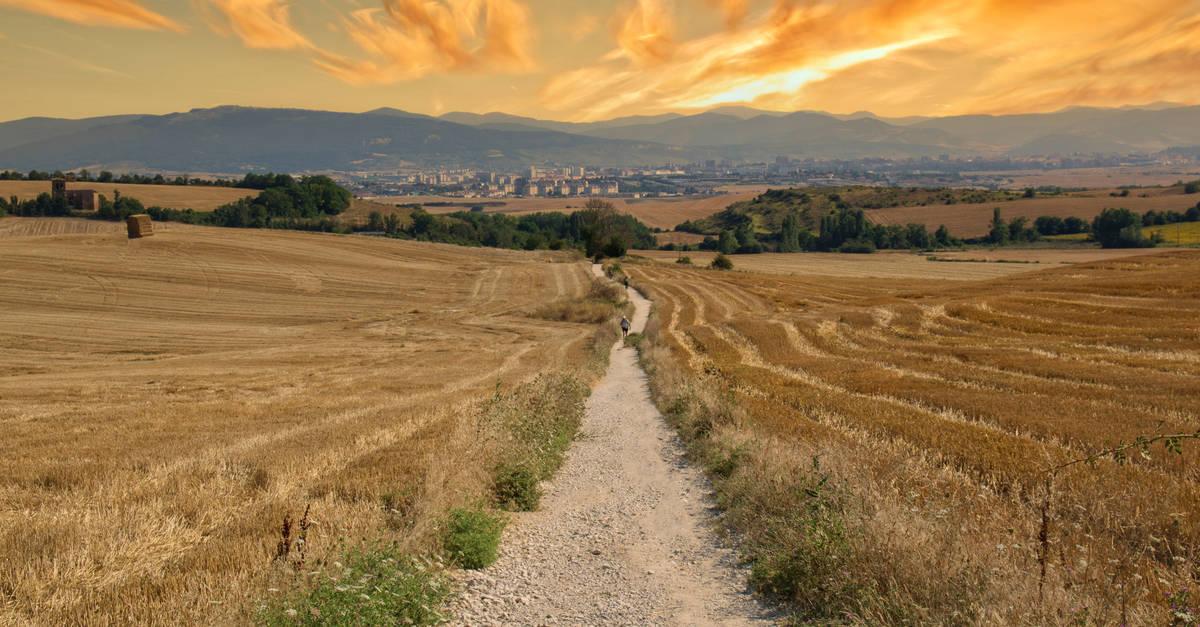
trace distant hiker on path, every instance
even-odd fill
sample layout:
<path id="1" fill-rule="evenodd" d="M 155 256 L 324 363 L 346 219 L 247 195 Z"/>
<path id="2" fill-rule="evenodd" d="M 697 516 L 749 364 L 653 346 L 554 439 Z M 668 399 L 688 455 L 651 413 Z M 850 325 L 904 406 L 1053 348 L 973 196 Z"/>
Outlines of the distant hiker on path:
<path id="1" fill-rule="evenodd" d="M 622 332 L 623 337 L 627 337 L 630 331 L 631 323 L 627 317 L 623 316 L 620 321 L 620 325 Z"/>

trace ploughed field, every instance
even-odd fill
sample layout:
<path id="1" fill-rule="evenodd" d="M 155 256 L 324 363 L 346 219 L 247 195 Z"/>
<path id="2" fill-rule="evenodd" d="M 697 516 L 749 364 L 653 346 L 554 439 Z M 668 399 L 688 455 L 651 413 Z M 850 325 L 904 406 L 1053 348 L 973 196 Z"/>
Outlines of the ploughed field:
<path id="1" fill-rule="evenodd" d="M 394 536 L 402 543 L 428 532 L 428 516 L 487 473 L 468 454 L 478 434 L 460 432 L 477 401 L 548 371 L 565 371 L 583 363 L 594 326 L 533 320 L 526 314 L 548 302 L 583 295 L 590 284 L 587 266 L 567 257 L 328 235 L 173 226 L 149 239 L 130 241 L 117 230 L 53 235 L 92 222 L 21 219 L 26 231 L 0 225 L 0 327 L 0 604 L 0 623 L 86 624 L 225 623 L 242 620 L 282 566 L 271 566 L 285 512 L 297 520 L 310 504 L 309 556 L 336 555 L 338 540 Z M 398 508 L 417 526 L 388 536 Z"/>
<path id="2" fill-rule="evenodd" d="M 658 318 L 653 331 L 703 388 L 725 390 L 744 417 L 730 426 L 732 440 L 771 442 L 771 450 L 817 458 L 859 510 L 875 569 L 891 569 L 892 596 L 930 613 L 922 620 L 960 618 L 1000 624 L 1087 621 L 1167 624 L 1168 595 L 1196 594 L 1200 543 L 1200 445 L 1184 443 L 1182 456 L 1155 447 L 1151 456 L 1122 465 L 1107 459 L 1057 472 L 1047 512 L 1046 543 L 1039 542 L 1048 468 L 1145 435 L 1200 431 L 1200 252 L 1172 251 L 1058 266 L 988 264 L 1006 270 L 1001 276 L 947 275 L 969 264 L 923 262 L 931 274 L 917 275 L 901 256 L 876 256 L 876 264 L 894 260 L 902 269 L 890 274 L 818 273 L 821 260 L 796 255 L 810 270 L 795 276 L 763 272 L 719 272 L 664 263 L 625 264 L 636 283 L 653 297 Z M 738 269 L 758 270 L 757 262 L 738 256 Z M 1047 572 L 1039 602 L 1040 567 Z"/>

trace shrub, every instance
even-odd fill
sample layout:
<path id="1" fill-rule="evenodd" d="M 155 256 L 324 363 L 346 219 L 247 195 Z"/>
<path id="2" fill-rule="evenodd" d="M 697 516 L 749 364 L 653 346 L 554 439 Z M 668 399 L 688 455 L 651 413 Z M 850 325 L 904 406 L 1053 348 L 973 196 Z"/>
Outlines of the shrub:
<path id="1" fill-rule="evenodd" d="M 300 625 L 439 625 L 446 619 L 436 610 L 450 594 L 450 588 L 438 565 L 402 554 L 392 547 L 367 546 L 351 551 L 327 570 L 319 573 L 312 588 L 276 600 L 259 609 L 258 622 L 267 626 Z"/>
<path id="2" fill-rule="evenodd" d="M 717 255 L 713 260 L 710 265 L 711 268 L 724 271 L 732 270 L 734 266 L 733 262 L 723 253 Z"/>
<path id="3" fill-rule="evenodd" d="M 677 264 L 684 265 L 693 265 L 693 262 L 690 256 L 680 256 L 676 261 Z"/>
<path id="4" fill-rule="evenodd" d="M 497 470 L 493 483 L 493 497 L 498 507 L 511 511 L 532 511 L 536 510 L 542 494 L 539 485 L 541 479 L 536 471 L 525 464 L 519 465 L 505 465 Z"/>
<path id="5" fill-rule="evenodd" d="M 1200 181 L 1194 181 L 1186 184 L 1184 188 L 1184 194 L 1193 194 L 1200 193 Z"/>
<path id="6" fill-rule="evenodd" d="M 843 243 L 838 249 L 838 252 L 842 253 L 857 254 L 871 254 L 876 252 L 876 247 L 873 242 L 862 240 L 854 240 Z"/>
<path id="7" fill-rule="evenodd" d="M 505 523 L 502 518 L 482 510 L 456 509 L 450 512 L 450 517 L 443 543 L 447 555 L 459 566 L 466 569 L 482 569 L 494 563 L 498 557 L 498 549 Z"/>

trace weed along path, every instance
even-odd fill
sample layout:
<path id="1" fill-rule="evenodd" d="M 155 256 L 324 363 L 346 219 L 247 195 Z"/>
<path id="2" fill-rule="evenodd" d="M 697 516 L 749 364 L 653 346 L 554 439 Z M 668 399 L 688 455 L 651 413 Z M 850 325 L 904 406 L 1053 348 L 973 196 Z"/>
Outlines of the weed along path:
<path id="1" fill-rule="evenodd" d="M 570 450 L 566 462 L 546 489 L 539 511 L 516 515 L 505 535 L 500 558 L 491 568 L 463 574 L 465 590 L 452 609 L 459 625 L 577 625 L 741 625 L 769 623 L 769 615 L 746 590 L 745 578 L 732 551 L 719 544 L 710 526 L 714 517 L 707 504 L 708 488 L 699 471 L 686 465 L 681 445 L 650 400 L 645 373 L 639 368 L 635 349 L 614 345 L 609 368 L 589 399 L 580 435 Z M 632 322 L 635 333 L 644 330 L 651 304 L 637 292 L 629 290 L 636 312 Z"/>

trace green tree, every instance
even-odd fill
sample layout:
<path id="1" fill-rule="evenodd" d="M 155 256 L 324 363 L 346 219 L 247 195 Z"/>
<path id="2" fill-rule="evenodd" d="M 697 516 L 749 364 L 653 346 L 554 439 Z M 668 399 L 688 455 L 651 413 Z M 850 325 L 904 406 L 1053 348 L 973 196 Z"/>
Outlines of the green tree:
<path id="1" fill-rule="evenodd" d="M 731 254 L 737 250 L 738 245 L 737 240 L 733 232 L 729 230 L 722 230 L 720 233 L 717 246 L 718 251 L 723 254 Z"/>
<path id="2" fill-rule="evenodd" d="M 1092 232 L 1096 240 L 1105 248 L 1136 248 L 1153 247 L 1155 242 L 1144 237 L 1141 230 L 1142 220 L 1136 213 L 1124 208 L 1110 208 L 1105 210 L 1093 220 Z"/>
<path id="3" fill-rule="evenodd" d="M 1055 216 L 1040 216 L 1035 221 L 1035 228 L 1042 236 L 1049 236 L 1058 235 L 1064 233 L 1065 224 L 1063 219 Z"/>
<path id="4" fill-rule="evenodd" d="M 954 245 L 954 239 L 947 228 L 943 223 L 936 231 L 934 237 L 936 244 L 941 247 L 948 247 Z"/>
<path id="5" fill-rule="evenodd" d="M 382 213 L 378 211 L 371 211 L 368 217 L 367 229 L 370 231 L 377 232 L 384 231 L 386 227 L 385 226 L 384 218 Z"/>
<path id="6" fill-rule="evenodd" d="M 987 241 L 994 244 L 1000 245 L 1004 245 L 1008 243 L 1010 233 L 1008 224 L 1004 220 L 1001 213 L 1001 208 L 994 208 L 992 222 Z"/>
<path id="7" fill-rule="evenodd" d="M 800 225 L 795 211 L 790 211 L 785 216 L 782 223 L 780 234 L 780 238 L 779 251 L 785 253 L 793 253 L 802 250 Z"/>
<path id="8" fill-rule="evenodd" d="M 383 230 L 389 235 L 397 235 L 401 230 L 400 219 L 398 215 L 393 213 L 387 215 L 384 219 Z"/>

